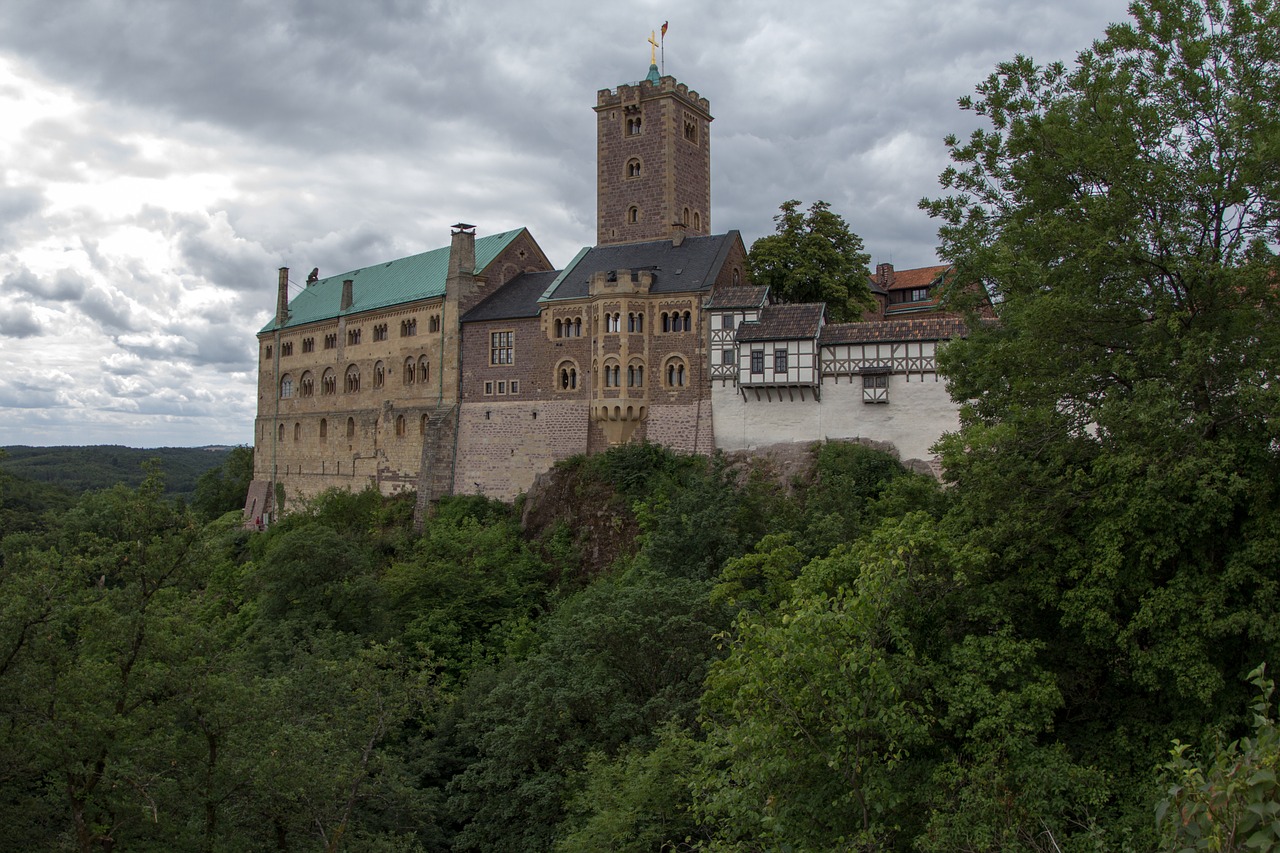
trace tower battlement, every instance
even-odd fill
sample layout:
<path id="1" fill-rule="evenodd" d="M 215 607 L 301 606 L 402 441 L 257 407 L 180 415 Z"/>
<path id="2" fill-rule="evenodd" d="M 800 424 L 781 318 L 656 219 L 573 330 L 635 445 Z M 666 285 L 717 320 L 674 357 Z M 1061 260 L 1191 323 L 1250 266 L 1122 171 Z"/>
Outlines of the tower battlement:
<path id="1" fill-rule="evenodd" d="M 615 89 L 599 89 L 597 97 L 597 108 L 619 107 L 646 98 L 655 97 L 666 94 L 674 94 L 691 106 L 697 107 L 709 117 L 710 105 L 708 99 L 701 97 L 697 91 L 689 89 L 688 85 L 679 82 L 672 76 L 662 76 L 656 84 L 649 80 L 643 80 L 636 83 L 621 84 Z"/>

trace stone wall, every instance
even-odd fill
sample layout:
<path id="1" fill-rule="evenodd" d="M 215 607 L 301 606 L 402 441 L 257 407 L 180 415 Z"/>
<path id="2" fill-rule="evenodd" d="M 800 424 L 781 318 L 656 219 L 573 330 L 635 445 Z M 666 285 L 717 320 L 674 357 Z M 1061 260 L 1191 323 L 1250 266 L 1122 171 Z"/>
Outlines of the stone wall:
<path id="1" fill-rule="evenodd" d="M 589 404 L 585 399 L 575 400 L 529 400 L 513 402 L 486 400 L 462 403 L 459 419 L 454 487 L 455 494 L 480 494 L 508 500 L 530 488 L 536 476 L 548 470 L 558 461 L 586 451 Z"/>
<path id="2" fill-rule="evenodd" d="M 935 373 L 909 375 L 894 374 L 889 377 L 889 403 L 877 404 L 864 403 L 861 377 L 824 378 L 821 388 L 821 400 L 789 398 L 785 389 L 772 389 L 769 400 L 763 392 L 758 400 L 754 389 L 747 389 L 746 399 L 734 385 L 716 383 L 712 393 L 716 448 L 723 450 L 742 450 L 783 442 L 862 438 L 893 443 L 904 463 L 914 458 L 932 463 L 934 456 L 929 447 L 945 432 L 958 429 L 958 408 L 947 394 L 945 383 Z"/>

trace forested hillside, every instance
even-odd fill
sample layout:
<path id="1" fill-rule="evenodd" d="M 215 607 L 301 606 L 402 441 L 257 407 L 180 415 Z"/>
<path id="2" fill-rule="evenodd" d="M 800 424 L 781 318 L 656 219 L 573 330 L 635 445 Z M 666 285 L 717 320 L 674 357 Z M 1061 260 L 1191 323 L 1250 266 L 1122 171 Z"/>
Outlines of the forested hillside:
<path id="1" fill-rule="evenodd" d="M 0 449 L 0 468 L 18 477 L 60 488 L 75 494 L 88 490 L 107 488 L 121 483 L 136 488 L 144 479 L 143 463 L 157 458 L 166 473 L 165 488 L 169 495 L 189 497 L 195 492 L 196 482 L 202 474 L 223 464 L 232 448 L 200 448 L 194 447 L 141 449 L 114 445 L 48 447 L 8 446 Z"/>
<path id="2" fill-rule="evenodd" d="M 983 281 L 999 311 L 939 356 L 962 421 L 939 445 L 946 482 L 907 472 L 892 458 L 859 444 L 821 443 L 793 470 L 762 459 L 681 457 L 643 443 L 565 462 L 517 507 L 468 496 L 444 499 L 419 533 L 412 529 L 413 496 L 325 494 L 263 532 L 245 532 L 236 513 L 207 520 L 244 474 L 248 449 L 210 477 L 201 507 L 166 498 L 160 476 L 62 501 L 33 499 L 38 515 L 0 541 L 0 849 L 106 851 L 1115 851 L 1280 849 L 1280 750 L 1270 676 L 1280 650 L 1280 177 L 1280 10 L 1273 1 L 1138 0 L 1131 25 L 1115 27 L 1072 67 L 1005 62 L 965 105 L 990 126 L 952 144 L 947 197 L 925 202 L 960 281 Z"/>

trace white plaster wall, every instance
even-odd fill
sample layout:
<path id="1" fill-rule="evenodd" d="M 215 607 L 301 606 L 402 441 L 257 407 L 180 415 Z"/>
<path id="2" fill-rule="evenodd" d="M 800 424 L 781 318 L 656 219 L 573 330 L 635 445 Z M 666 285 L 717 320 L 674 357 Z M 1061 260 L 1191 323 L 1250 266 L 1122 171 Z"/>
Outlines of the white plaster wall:
<path id="1" fill-rule="evenodd" d="M 890 375 L 888 404 L 863 404 L 861 376 L 823 379 L 821 402 L 800 399 L 779 401 L 777 389 L 773 389 L 773 401 L 755 399 L 755 389 L 747 389 L 746 400 L 732 383 L 715 383 L 712 392 L 716 447 L 723 450 L 743 450 L 775 443 L 842 438 L 865 438 L 892 443 L 898 449 L 901 459 L 933 460 L 929 447 L 945 432 L 958 429 L 958 407 L 950 400 L 943 381 L 935 374 Z"/>

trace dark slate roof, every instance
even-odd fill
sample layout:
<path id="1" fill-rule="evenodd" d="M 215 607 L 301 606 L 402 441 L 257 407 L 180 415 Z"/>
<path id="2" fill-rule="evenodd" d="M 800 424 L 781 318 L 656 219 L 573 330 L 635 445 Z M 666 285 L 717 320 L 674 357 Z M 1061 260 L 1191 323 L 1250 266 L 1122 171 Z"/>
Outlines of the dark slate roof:
<path id="1" fill-rule="evenodd" d="M 912 341 L 933 341 L 964 337 L 968 331 L 963 320 L 954 316 L 936 315 L 926 318 L 832 324 L 824 327 L 819 341 L 823 345 Z"/>
<path id="2" fill-rule="evenodd" d="M 327 277 L 309 285 L 289 301 L 289 316 L 283 327 L 292 327 L 340 316 L 444 295 L 450 248 L 446 246 L 431 251 Z M 483 271 L 525 228 L 475 239 L 476 272 Z M 344 311 L 340 308 L 342 284 L 345 279 L 353 280 L 353 305 Z M 276 324 L 274 317 L 258 334 L 275 330 Z"/>
<path id="3" fill-rule="evenodd" d="M 742 342 L 778 340 L 811 339 L 818 337 L 825 307 L 822 303 L 808 303 L 804 304 L 770 305 L 762 309 L 759 321 L 742 322 L 737 329 L 737 341 Z"/>
<path id="4" fill-rule="evenodd" d="M 736 309 L 758 309 L 766 303 L 769 289 L 767 285 L 763 286 L 755 286 L 740 285 L 719 288 L 713 291 L 710 298 L 704 307 L 713 310 Z"/>
<path id="5" fill-rule="evenodd" d="M 725 234 L 700 237 L 687 237 L 678 248 L 670 240 L 603 246 L 585 249 L 575 258 L 543 296 L 544 300 L 578 299 L 587 297 L 590 278 L 596 272 L 625 269 L 653 271 L 655 277 L 650 293 L 683 293 L 711 288 L 734 243 L 741 239 L 735 230 Z"/>
<path id="6" fill-rule="evenodd" d="M 551 271 L 520 274 L 500 287 L 463 316 L 462 322 L 469 322 L 536 317 L 540 312 L 539 298 L 558 275 L 560 271 Z"/>

